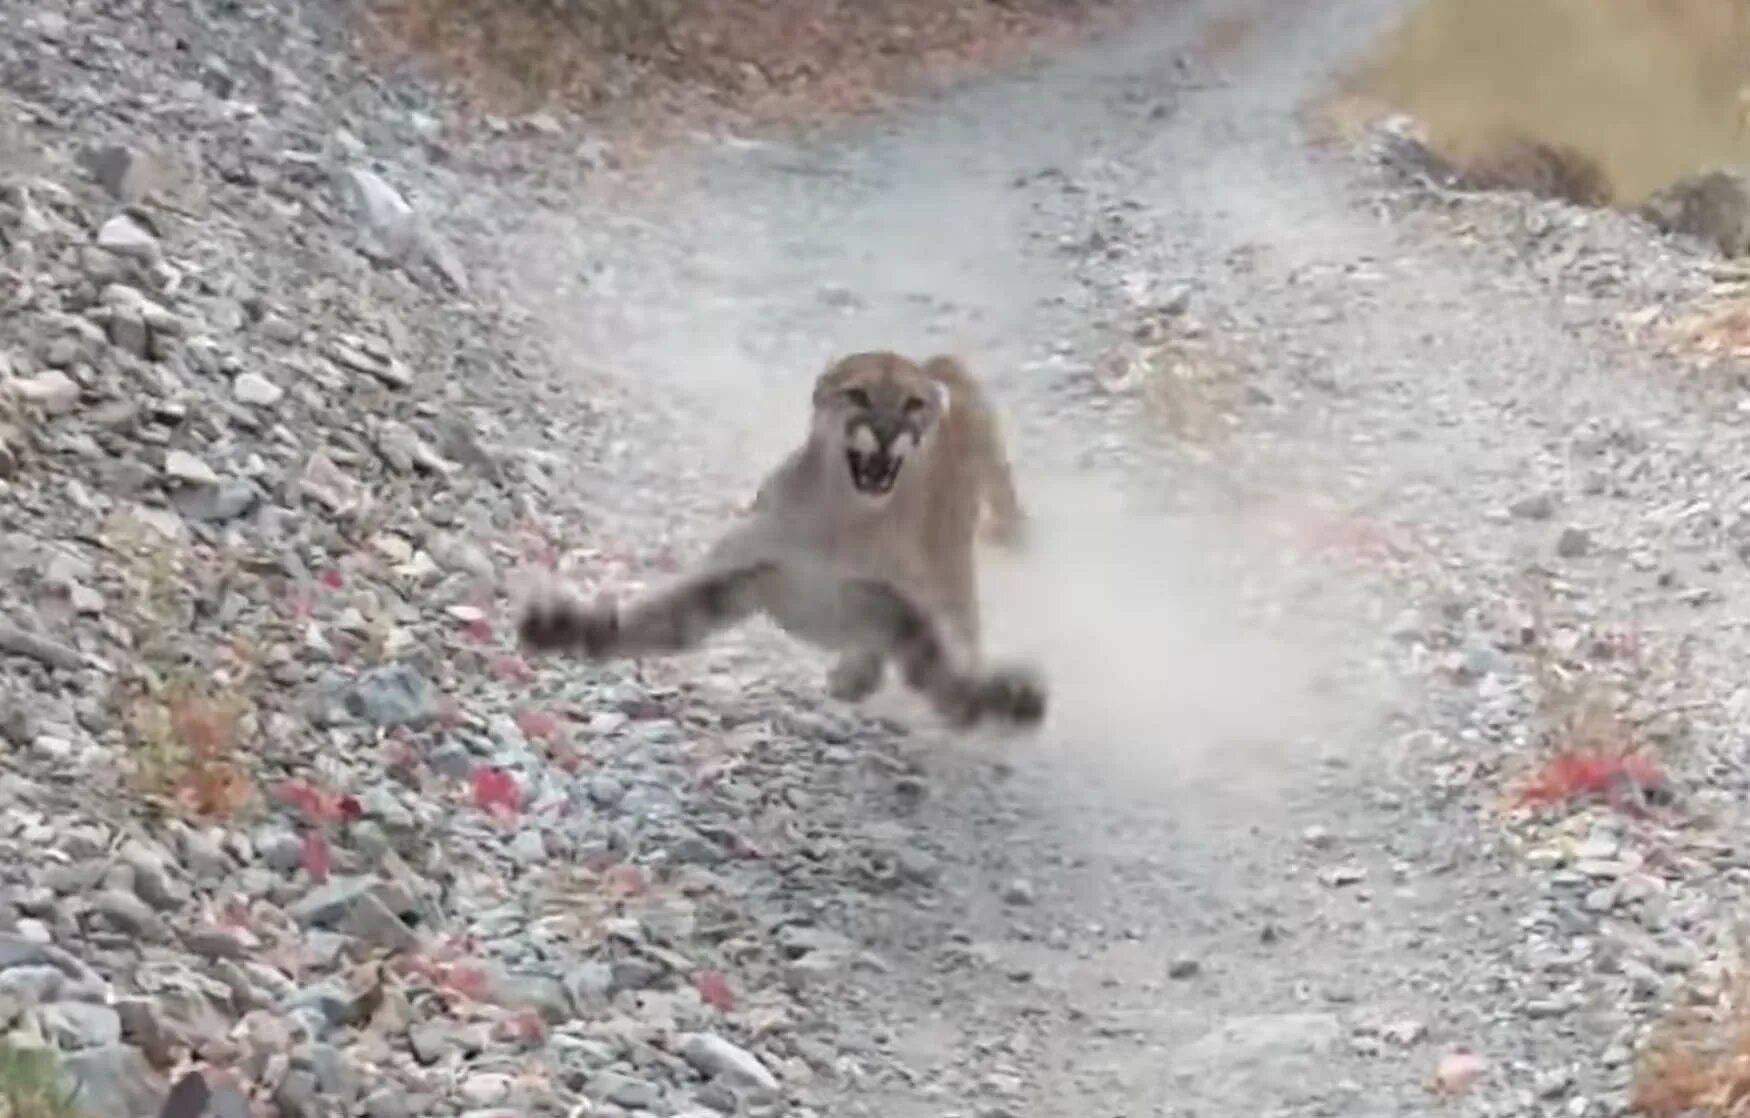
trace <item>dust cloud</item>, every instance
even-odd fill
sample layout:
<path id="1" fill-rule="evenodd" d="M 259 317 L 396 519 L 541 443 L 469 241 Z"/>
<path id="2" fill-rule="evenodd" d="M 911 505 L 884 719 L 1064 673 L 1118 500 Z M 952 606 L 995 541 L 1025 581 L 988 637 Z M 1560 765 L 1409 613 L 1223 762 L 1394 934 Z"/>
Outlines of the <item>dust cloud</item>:
<path id="1" fill-rule="evenodd" d="M 1028 549 L 1021 556 L 981 547 L 979 576 L 987 659 L 1036 666 L 1050 691 L 1050 713 L 1038 736 L 1016 738 L 1001 730 L 978 731 L 976 752 L 1072 764 L 1093 776 L 1164 794 L 1212 781 L 1231 793 L 1269 795 L 1281 779 L 1276 761 L 1289 751 L 1347 751 L 1358 728 L 1377 729 L 1385 688 L 1375 680 L 1331 682 L 1331 634 L 1302 619 L 1269 574 L 1278 544 L 1235 518 L 1164 516 L 1125 495 L 1137 480 L 1081 471 L 1050 477 L 1027 465 L 1024 448 L 1012 446 L 1021 498 L 1033 522 Z M 749 498 L 760 478 L 807 437 L 810 387 L 820 368 L 766 369 L 723 347 L 670 338 L 667 368 L 718 420 L 702 437 L 712 460 L 735 475 L 733 499 Z M 932 716 L 890 678 L 873 709 L 922 726 Z M 1354 619 L 1358 641 L 1376 639 L 1379 619 Z M 1269 626 L 1260 625 L 1248 596 L 1276 605 Z M 785 639 L 799 656 L 826 668 L 819 654 Z"/>
<path id="2" fill-rule="evenodd" d="M 1342 751 L 1358 726 L 1376 725 L 1383 694 L 1376 681 L 1333 679 L 1331 637 L 1297 614 L 1257 561 L 1268 542 L 1238 522 L 1170 517 L 1140 509 L 1104 477 L 1082 476 L 1026 481 L 1025 498 L 1035 519 L 1035 537 L 1027 554 L 1014 558 L 991 552 L 981 558 L 988 657 L 1024 659 L 1038 665 L 1052 690 L 1046 749 L 1113 778 L 1157 788 L 1212 782 L 1264 792 L 1275 782 L 1273 761 L 1294 750 Z M 1275 606 L 1267 625 L 1256 620 L 1260 599 Z"/>
<path id="3" fill-rule="evenodd" d="M 1379 709 L 1375 694 L 1328 689 L 1329 636 L 1298 624 L 1288 608 L 1266 629 L 1249 618 L 1243 595 L 1281 593 L 1236 572 L 1269 567 L 1273 543 L 1235 521 L 1167 517 L 1138 506 L 1124 494 L 1137 479 L 1069 471 L 1054 477 L 1011 440 L 1022 500 L 1034 522 L 1029 551 L 1018 558 L 987 547 L 979 557 L 987 656 L 1036 665 L 1050 691 L 1050 712 L 1040 734 L 1015 739 L 999 730 L 975 734 L 977 752 L 997 752 L 1018 762 L 1067 760 L 1123 783 L 1171 791 L 1209 779 L 1230 788 L 1251 773 L 1262 788 L 1282 752 L 1343 748 L 1356 719 Z M 706 484 L 729 505 L 748 501 L 762 477 L 807 437 L 812 383 L 831 359 L 858 346 L 845 340 L 817 351 L 788 338 L 784 360 L 766 360 L 747 347 L 749 307 L 728 301 L 686 304 L 670 329 L 649 329 L 614 346 L 621 371 L 645 392 L 685 398 L 688 412 L 712 418 L 675 433 L 670 452 L 699 464 L 686 485 Z M 863 347 L 890 346 L 907 353 L 962 352 L 978 370 L 1003 364 L 971 339 L 932 336 L 898 319 L 861 330 Z M 871 708 L 922 726 L 932 716 L 890 678 Z M 742 274 L 783 273 L 751 245 Z M 811 671 L 825 671 L 823 655 L 782 640 Z M 674 515 L 694 517 L 698 502 L 679 500 Z M 724 522 L 690 526 L 703 537 L 728 526 Z M 993 384 L 1000 412 L 1008 413 L 1007 393 Z M 1011 291 L 986 292 L 993 304 L 1010 300 Z M 917 277 L 894 275 L 896 290 Z"/>

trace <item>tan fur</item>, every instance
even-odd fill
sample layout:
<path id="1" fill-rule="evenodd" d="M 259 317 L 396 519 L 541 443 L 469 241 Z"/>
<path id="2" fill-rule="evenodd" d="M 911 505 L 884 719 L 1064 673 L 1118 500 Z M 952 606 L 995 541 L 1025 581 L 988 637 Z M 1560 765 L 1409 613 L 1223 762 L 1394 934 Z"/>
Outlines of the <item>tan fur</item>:
<path id="1" fill-rule="evenodd" d="M 983 673 L 974 551 L 983 505 L 991 505 L 995 538 L 1018 545 L 1024 522 L 995 418 L 976 380 L 952 357 L 935 357 L 921 365 L 892 352 L 871 352 L 842 357 L 815 381 L 809 438 L 763 481 L 747 517 L 716 543 L 695 570 L 671 586 L 621 608 L 608 600 L 586 608 L 547 588 L 524 607 L 519 631 L 534 648 L 582 647 L 589 656 L 636 655 L 691 647 L 715 631 L 762 611 L 798 638 L 843 653 L 828 679 L 833 694 L 852 701 L 878 688 L 886 660 L 897 659 L 908 684 L 927 693 L 940 711 L 961 725 L 989 715 L 1027 723 L 1043 717 L 1044 689 L 1019 668 Z"/>
<path id="2" fill-rule="evenodd" d="M 818 379 L 814 391 L 816 416 L 832 395 L 854 388 L 886 387 L 894 394 L 927 392 L 930 380 L 946 387 L 950 398 L 947 414 L 936 423 L 926 461 L 907 465 L 908 475 L 881 509 L 871 512 L 846 499 L 840 488 L 842 465 L 817 432 L 762 483 L 753 510 L 803 522 L 804 549 L 847 570 L 892 579 L 946 619 L 965 656 L 976 662 L 981 651 L 975 556 L 976 536 L 987 503 L 992 514 L 988 537 L 1004 546 L 1019 548 L 1025 525 L 997 421 L 981 388 L 961 362 L 946 356 L 933 357 L 920 366 L 894 353 L 856 354 L 838 361 Z"/>

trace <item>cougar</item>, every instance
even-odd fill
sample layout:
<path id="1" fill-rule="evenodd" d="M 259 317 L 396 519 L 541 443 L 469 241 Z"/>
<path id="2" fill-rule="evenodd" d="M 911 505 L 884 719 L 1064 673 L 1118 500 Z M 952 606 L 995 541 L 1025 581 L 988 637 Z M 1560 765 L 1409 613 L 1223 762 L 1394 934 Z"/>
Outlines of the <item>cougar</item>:
<path id="1" fill-rule="evenodd" d="M 809 437 L 761 483 L 746 516 L 713 545 L 695 567 L 670 583 L 622 606 L 609 594 L 588 605 L 552 581 L 534 585 L 519 610 L 518 631 L 523 644 L 537 651 L 575 650 L 596 659 L 670 653 L 695 647 L 713 634 L 762 611 L 793 636 L 841 655 L 828 674 L 828 691 L 843 701 L 860 701 L 879 688 L 887 661 L 952 724 L 964 727 L 988 718 L 1033 725 L 1045 716 L 1046 688 L 1026 667 L 983 669 L 974 551 L 985 504 L 993 511 L 988 537 L 1010 549 L 1022 546 L 1025 523 L 995 417 L 978 384 L 958 360 L 940 355 L 920 365 L 893 352 L 867 352 L 837 359 L 814 383 Z"/>

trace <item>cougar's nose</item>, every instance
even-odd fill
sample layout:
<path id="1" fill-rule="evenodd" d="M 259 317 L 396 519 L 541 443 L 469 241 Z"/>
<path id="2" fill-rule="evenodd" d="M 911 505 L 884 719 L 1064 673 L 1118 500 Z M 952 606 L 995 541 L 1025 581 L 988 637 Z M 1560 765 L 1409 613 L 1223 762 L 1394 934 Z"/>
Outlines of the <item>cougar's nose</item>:
<path id="1" fill-rule="evenodd" d="M 897 422 L 879 422 L 872 425 L 874 436 L 878 442 L 881 450 L 885 453 L 891 454 L 905 449 L 898 445 L 900 436 L 904 430 L 904 424 Z"/>
<path id="2" fill-rule="evenodd" d="M 881 443 L 876 434 L 868 424 L 860 424 L 851 433 L 848 443 L 850 449 L 860 454 L 869 455 L 877 453 L 881 448 Z"/>

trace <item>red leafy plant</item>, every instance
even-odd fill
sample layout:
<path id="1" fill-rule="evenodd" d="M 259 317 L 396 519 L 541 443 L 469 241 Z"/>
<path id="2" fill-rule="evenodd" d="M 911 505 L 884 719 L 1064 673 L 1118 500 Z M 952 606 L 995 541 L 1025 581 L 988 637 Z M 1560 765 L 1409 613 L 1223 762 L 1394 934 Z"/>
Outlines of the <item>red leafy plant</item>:
<path id="1" fill-rule="evenodd" d="M 1665 781 L 1664 773 L 1652 758 L 1633 750 L 1607 751 L 1594 748 L 1570 747 L 1558 751 L 1546 760 L 1521 788 L 1517 802 L 1523 805 L 1551 805 L 1600 796 L 1613 806 L 1623 810 L 1638 811 L 1647 794 L 1663 789 Z"/>
<path id="2" fill-rule="evenodd" d="M 330 875 L 332 866 L 332 855 L 325 837 L 318 831 L 311 831 L 306 833 L 302 841 L 300 851 L 300 864 L 312 881 L 319 884 L 325 882 Z"/>
<path id="3" fill-rule="evenodd" d="M 694 977 L 694 985 L 696 991 L 704 1003 L 724 1013 L 733 1012 L 736 1003 L 732 992 L 725 978 L 717 970 L 700 970 Z"/>
<path id="4" fill-rule="evenodd" d="M 499 816 L 515 816 L 521 811 L 521 794 L 514 775 L 493 766 L 479 765 L 469 774 L 470 800 L 477 809 Z"/>
<path id="5" fill-rule="evenodd" d="M 1624 714 L 1630 700 L 1653 675 L 1681 678 L 1685 669 L 1680 649 L 1677 662 L 1660 667 L 1649 662 L 1650 651 L 1633 631 L 1551 627 L 1546 615 L 1550 594 L 1546 587 L 1532 586 L 1524 600 L 1530 614 L 1523 638 L 1531 655 L 1537 705 L 1534 718 L 1544 757 L 1518 790 L 1515 806 L 1553 806 L 1600 799 L 1626 814 L 1644 815 L 1650 799 L 1668 792 L 1667 776 L 1658 760 L 1643 749 L 1643 727 Z"/>
<path id="6" fill-rule="evenodd" d="M 356 797 L 320 788 L 307 781 L 293 778 L 282 782 L 276 790 L 276 797 L 279 802 L 298 811 L 306 823 L 315 826 L 354 822 L 362 817 L 362 808 Z"/>
<path id="7" fill-rule="evenodd" d="M 297 811 L 308 828 L 301 841 L 300 863 L 311 880 L 320 883 L 327 880 L 332 870 L 332 854 L 325 833 L 328 828 L 353 822 L 362 818 L 362 808 L 356 797 L 319 788 L 303 779 L 287 779 L 276 789 L 276 798 L 280 803 Z"/>
<path id="8" fill-rule="evenodd" d="M 466 1002 L 480 1002 L 486 999 L 489 982 L 486 970 L 480 964 L 464 961 L 448 961 L 421 955 L 408 957 L 400 963 L 400 969 L 405 973 L 426 982 L 437 990 L 440 997 L 451 1007 Z"/>

